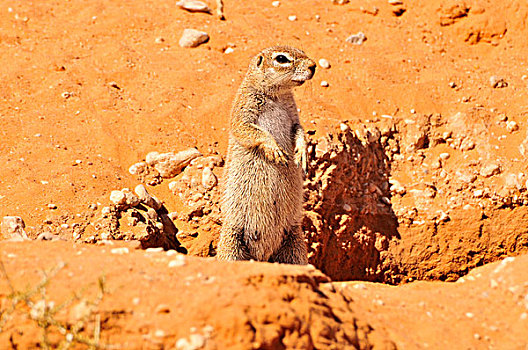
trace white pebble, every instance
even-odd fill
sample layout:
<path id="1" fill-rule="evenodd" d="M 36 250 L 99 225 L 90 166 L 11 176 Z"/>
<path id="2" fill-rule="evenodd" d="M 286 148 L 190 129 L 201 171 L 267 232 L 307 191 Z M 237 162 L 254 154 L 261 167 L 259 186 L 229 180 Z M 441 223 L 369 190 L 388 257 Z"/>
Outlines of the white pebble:
<path id="1" fill-rule="evenodd" d="M 329 83 L 328 82 L 323 80 L 320 85 L 323 87 L 329 87 Z"/>
<path id="2" fill-rule="evenodd" d="M 111 249 L 111 253 L 120 255 L 127 254 L 129 253 L 129 249 L 125 247 L 121 247 L 119 248 L 115 248 Z"/>
<path id="3" fill-rule="evenodd" d="M 272 4 L 273 7 L 279 7 L 280 5 L 280 1 L 273 1 Z"/>
<path id="4" fill-rule="evenodd" d="M 298 18 L 294 15 L 290 15 L 289 17 L 288 15 L 288 20 L 293 22 L 294 21 L 298 20 L 296 19 Z"/>
<path id="5" fill-rule="evenodd" d="M 319 65 L 320 67 L 325 69 L 329 69 L 331 66 L 328 60 L 327 60 L 323 58 L 319 60 Z"/>
<path id="6" fill-rule="evenodd" d="M 483 196 L 484 193 L 483 190 L 479 189 L 478 190 L 474 190 L 473 193 L 473 194 L 475 198 L 479 198 Z"/>
<path id="7" fill-rule="evenodd" d="M 148 253 L 157 253 L 162 252 L 165 250 L 161 247 L 154 247 L 152 248 L 148 248 L 145 250 L 147 254 Z"/>
<path id="8" fill-rule="evenodd" d="M 514 121 L 508 121 L 506 124 L 507 129 L 509 132 L 513 132 L 518 130 L 519 128 L 518 124 Z"/>
<path id="9" fill-rule="evenodd" d="M 448 153 L 442 153 L 439 155 L 440 159 L 445 160 L 449 159 L 450 158 L 450 154 Z"/>
<path id="10" fill-rule="evenodd" d="M 184 31 L 179 41 L 179 45 L 184 48 L 193 48 L 198 46 L 209 41 L 209 35 L 205 32 L 193 29 L 188 28 L 184 30 Z"/>
<path id="11" fill-rule="evenodd" d="M 169 262 L 168 267 L 180 267 L 186 265 L 185 258 L 183 255 L 177 255 L 174 260 L 172 260 Z"/>

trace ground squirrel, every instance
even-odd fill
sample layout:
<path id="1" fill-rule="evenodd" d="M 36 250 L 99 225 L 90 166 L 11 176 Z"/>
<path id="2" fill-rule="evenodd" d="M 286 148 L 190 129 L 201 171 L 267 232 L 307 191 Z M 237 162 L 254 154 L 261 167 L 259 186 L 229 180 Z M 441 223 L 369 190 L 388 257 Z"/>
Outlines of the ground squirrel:
<path id="1" fill-rule="evenodd" d="M 218 245 L 217 257 L 222 260 L 253 260 L 297 264 L 307 264 L 307 250 L 301 227 L 303 194 L 303 171 L 307 168 L 305 134 L 300 122 L 292 88 L 299 86 L 314 76 L 316 65 L 302 50 L 286 46 L 275 46 L 262 51 L 252 59 L 247 73 L 239 89 L 231 110 L 231 124 L 225 176 L 225 189 L 222 204 L 223 224 Z"/>

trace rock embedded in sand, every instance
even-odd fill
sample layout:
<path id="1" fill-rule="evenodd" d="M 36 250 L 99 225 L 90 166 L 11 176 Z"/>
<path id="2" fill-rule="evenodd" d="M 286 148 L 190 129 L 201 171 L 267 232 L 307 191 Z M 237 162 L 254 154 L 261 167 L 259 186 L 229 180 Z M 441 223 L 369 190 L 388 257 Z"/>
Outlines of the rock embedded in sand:
<path id="1" fill-rule="evenodd" d="M 141 184 L 135 187 L 135 192 L 138 196 L 141 202 L 151 208 L 158 210 L 162 207 L 162 202 L 154 196 L 150 195 L 144 185 Z"/>
<path id="2" fill-rule="evenodd" d="M 211 190 L 217 183 L 218 182 L 216 177 L 211 168 L 207 167 L 206 166 L 203 170 L 202 175 L 202 183 L 203 187 L 207 190 Z"/>
<path id="3" fill-rule="evenodd" d="M 155 168 L 163 178 L 171 178 L 179 174 L 185 166 L 186 166 L 194 159 L 203 155 L 195 148 L 189 148 L 189 149 L 176 153 L 170 152 L 161 154 L 157 152 L 152 152 L 148 154 L 147 153 L 146 162 Z"/>
<path id="4" fill-rule="evenodd" d="M 501 171 L 499 166 L 495 164 L 489 164 L 481 169 L 480 171 L 480 175 L 487 178 L 492 176 L 500 174 Z"/>
<path id="5" fill-rule="evenodd" d="M 491 88 L 504 88 L 508 86 L 508 84 L 504 79 L 504 78 L 496 76 L 491 76 L 489 80 Z"/>
<path id="6" fill-rule="evenodd" d="M 186 28 L 184 31 L 179 41 L 179 45 L 184 48 L 193 48 L 198 46 L 209 41 L 209 35 L 205 32 L 193 29 Z"/>
<path id="7" fill-rule="evenodd" d="M 129 253 L 129 249 L 125 247 L 118 247 L 120 248 L 115 248 L 111 249 L 111 254 L 115 254 L 120 255 L 127 254 Z"/>
<path id="8" fill-rule="evenodd" d="M 1 230 L 1 234 L 0 238 L 2 239 L 19 240 L 23 240 L 28 239 L 27 235 L 25 231 L 25 224 L 22 218 L 18 216 L 5 216 L 2 221 Z"/>
<path id="9" fill-rule="evenodd" d="M 318 61 L 320 67 L 325 69 L 329 69 L 331 66 L 328 60 L 327 60 L 323 58 L 319 60 L 319 63 Z"/>
<path id="10" fill-rule="evenodd" d="M 121 191 L 124 193 L 125 197 L 125 201 L 126 205 L 130 207 L 134 207 L 140 204 L 141 201 L 140 200 L 136 195 L 127 188 L 126 188 Z"/>
<path id="11" fill-rule="evenodd" d="M 359 45 L 360 45 L 367 39 L 364 33 L 363 32 L 359 32 L 356 34 L 350 35 L 345 41 L 352 44 Z"/>
<path id="12" fill-rule="evenodd" d="M 118 205 L 124 205 L 126 202 L 126 194 L 119 190 L 113 190 L 110 195 L 110 200 L 113 204 Z"/>
<path id="13" fill-rule="evenodd" d="M 130 174 L 135 175 L 140 174 L 146 171 L 147 169 L 147 163 L 145 162 L 140 162 L 133 164 L 128 170 Z"/>
<path id="14" fill-rule="evenodd" d="M 157 162 L 158 159 L 161 153 L 154 151 L 153 152 L 149 152 L 146 156 L 146 163 L 151 166 L 154 166 Z"/>
<path id="15" fill-rule="evenodd" d="M 176 3 L 176 6 L 180 7 L 180 8 L 190 12 L 194 12 L 211 13 L 211 9 L 209 8 L 207 4 L 201 1 L 191 0 L 181 0 Z"/>
<path id="16" fill-rule="evenodd" d="M 204 347 L 206 342 L 206 338 L 203 335 L 196 333 L 190 335 L 188 339 L 186 338 L 179 338 L 175 345 L 177 350 L 196 350 L 200 349 Z"/>
<path id="17" fill-rule="evenodd" d="M 506 127 L 509 132 L 513 132 L 518 130 L 519 128 L 518 124 L 514 121 L 509 121 L 506 123 Z"/>

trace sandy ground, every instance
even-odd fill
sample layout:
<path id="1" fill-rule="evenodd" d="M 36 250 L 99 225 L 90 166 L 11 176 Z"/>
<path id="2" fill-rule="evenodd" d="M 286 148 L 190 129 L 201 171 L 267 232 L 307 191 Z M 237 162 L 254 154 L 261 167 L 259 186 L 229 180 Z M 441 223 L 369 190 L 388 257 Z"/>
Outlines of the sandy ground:
<path id="1" fill-rule="evenodd" d="M 469 348 L 522 349 L 527 347 L 526 255 L 511 262 L 503 258 L 528 253 L 526 167 L 528 99 L 527 33 L 528 5 L 522 1 L 405 1 L 399 6 L 376 0 L 335 5 L 330 1 L 281 1 L 277 8 L 269 1 L 225 2 L 225 22 L 209 14 L 185 12 L 172 1 L 0 1 L 0 216 L 22 216 L 31 239 L 47 231 L 67 241 L 0 243 L 0 256 L 17 289 L 38 282 L 40 271 L 67 262 L 46 290 L 51 300 L 63 300 L 87 284 L 90 301 L 97 296 L 96 279 L 104 273 L 110 290 L 95 309 L 101 316 L 101 340 L 125 348 L 175 348 L 180 338 L 179 348 L 370 348 Z M 311 262 L 327 275 L 310 268 L 251 263 L 220 264 L 209 258 L 184 257 L 184 266 L 167 267 L 176 256 L 135 250 L 137 243 L 127 245 L 129 253 L 113 254 L 111 250 L 126 243 L 93 246 L 74 242 L 73 225 L 90 226 L 108 203 L 111 190 L 135 187 L 140 181 L 127 170 L 151 151 L 166 152 L 196 147 L 202 154 L 226 154 L 230 105 L 251 57 L 262 48 L 280 43 L 300 47 L 316 60 L 328 59 L 331 69 L 318 68 L 313 80 L 295 92 L 302 122 L 314 142 L 336 131 L 344 121 L 353 131 L 368 127 L 394 126 L 396 131 L 382 148 L 366 147 L 365 155 L 388 154 L 391 160 L 387 176 L 374 179 L 390 201 L 391 223 L 379 221 L 388 217 L 385 211 L 347 217 L 334 209 L 345 182 L 332 189 L 332 201 L 316 208 L 320 193 L 310 181 L 305 228 L 311 247 Z M 12 315 L 0 334 L 0 348 L 35 348 L 40 340 L 40 330 L 23 312 Z M 214 242 L 219 226 L 195 227 L 180 219 L 175 226 L 189 234 L 183 244 L 194 255 L 209 255 L 209 241 Z M 147 189 L 163 201 L 168 212 L 185 212 L 185 202 L 170 190 L 167 181 Z M 189 50 L 177 44 L 185 27 L 209 32 L 210 42 Z M 424 279 L 436 281 L 396 286 L 347 281 L 356 279 L 395 283 Z M 396 178 L 408 191 L 397 196 L 381 185 Z M 5 278 L 0 281 L 3 311 L 8 305 L 10 291 Z M 361 46 L 348 43 L 344 39 L 361 31 L 367 38 Z M 484 177 L 482 167 L 498 164 L 502 173 Z M 311 182 L 325 160 L 314 159 Z M 497 89 L 490 80 L 503 78 L 507 86 Z M 438 169 L 432 165 L 447 151 L 449 155 Z M 336 239 L 333 235 L 342 225 L 351 229 Z M 438 210 L 447 212 L 451 220 L 439 221 Z M 444 131 L 454 135 L 433 143 Z M 337 248 L 344 242 L 353 242 L 350 250 Z M 465 173 L 476 174 L 476 180 L 465 181 Z M 85 331 L 93 331 L 94 313 Z M 425 129 L 427 141 L 416 141 Z M 399 152 L 388 152 L 393 141 Z M 63 338 L 55 331 L 51 341 Z M 312 218 L 324 219 L 319 227 Z"/>

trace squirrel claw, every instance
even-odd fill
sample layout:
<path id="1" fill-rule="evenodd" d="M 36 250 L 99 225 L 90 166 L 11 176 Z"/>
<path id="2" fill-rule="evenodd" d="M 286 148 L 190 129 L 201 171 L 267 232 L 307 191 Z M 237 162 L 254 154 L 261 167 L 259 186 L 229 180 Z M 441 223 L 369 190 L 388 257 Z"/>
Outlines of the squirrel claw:
<path id="1" fill-rule="evenodd" d="M 285 165 L 288 163 L 288 159 L 284 152 L 277 143 L 273 140 L 274 141 L 263 145 L 262 149 L 264 153 L 265 158 L 273 162 L 281 165 Z"/>
<path id="2" fill-rule="evenodd" d="M 307 160 L 306 153 L 301 151 L 297 151 L 295 154 L 295 165 L 302 168 L 304 174 L 307 175 Z"/>

